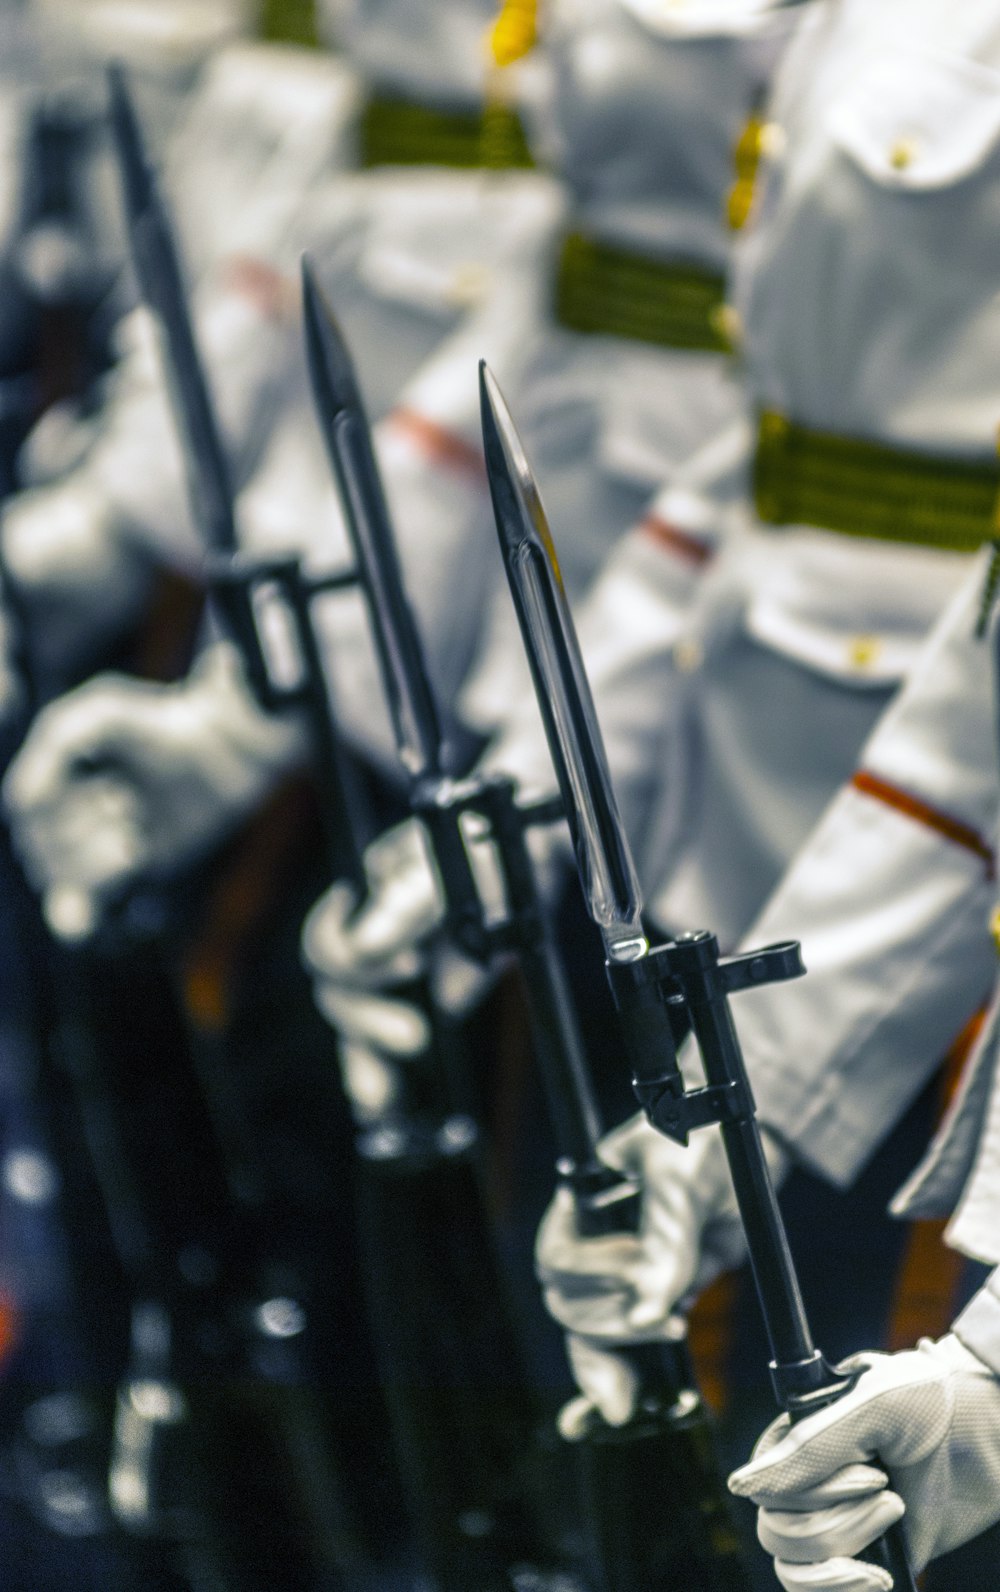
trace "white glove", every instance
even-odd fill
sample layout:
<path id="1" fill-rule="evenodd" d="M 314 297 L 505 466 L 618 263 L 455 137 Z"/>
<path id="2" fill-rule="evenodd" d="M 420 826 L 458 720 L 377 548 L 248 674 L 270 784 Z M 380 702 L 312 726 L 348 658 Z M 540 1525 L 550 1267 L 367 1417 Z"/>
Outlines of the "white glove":
<path id="1" fill-rule="evenodd" d="M 123 635 L 138 613 L 149 588 L 153 568 L 147 556 L 119 533 L 121 529 L 102 496 L 80 471 L 55 484 L 20 493 L 4 507 L 2 525 L 3 562 L 13 584 L 18 607 L 28 627 L 29 654 L 44 683 L 67 680 L 79 665 L 93 657 L 108 637 Z"/>
<path id="2" fill-rule="evenodd" d="M 342 1084 L 356 1124 L 363 1127 L 377 1123 L 390 1113 L 400 1096 L 402 1082 L 399 1063 L 385 1057 L 367 1046 L 341 1039 L 338 1048 Z"/>
<path id="3" fill-rule="evenodd" d="M 7 775 L 3 788 L 15 845 L 30 879 L 43 895 L 44 913 L 53 932 L 64 939 L 82 939 L 93 932 L 108 902 L 141 879 L 163 877 L 208 850 L 255 803 L 300 753 L 301 728 L 296 721 L 268 717 L 259 710 L 245 683 L 237 655 L 227 643 L 211 647 L 190 679 L 176 686 L 149 685 L 113 675 L 100 676 L 42 711 Z"/>
<path id="4" fill-rule="evenodd" d="M 558 1190 L 540 1225 L 536 1243 L 536 1269 L 550 1314 L 571 1333 L 568 1342 L 571 1366 L 586 1403 L 574 1400 L 560 1420 L 565 1436 L 576 1435 L 591 1405 L 612 1425 L 623 1424 L 633 1414 L 635 1381 L 623 1359 L 607 1352 L 614 1345 L 670 1338 L 680 1330 L 676 1313 L 720 1272 L 743 1261 L 745 1245 L 720 1134 L 714 1127 L 696 1131 L 687 1147 L 678 1146 L 637 1116 L 601 1140 L 600 1155 L 607 1164 L 634 1177 L 643 1189 L 640 1232 L 585 1239 L 577 1233 L 570 1191 Z M 776 1178 L 784 1169 L 784 1155 L 768 1135 L 764 1143 Z"/>
<path id="5" fill-rule="evenodd" d="M 923 1340 L 916 1350 L 891 1355 L 863 1354 L 845 1363 L 868 1366 L 853 1390 L 839 1401 L 791 1428 L 785 1415 L 764 1431 L 751 1460 L 728 1479 L 732 1492 L 759 1504 L 758 1534 L 765 1549 L 776 1557 L 775 1572 L 787 1592 L 867 1592 L 892 1586 L 888 1572 L 852 1558 L 901 1517 L 915 1574 L 931 1559 L 964 1543 L 1000 1519 L 1000 1378 L 951 1333 L 938 1341 Z"/>
<path id="6" fill-rule="evenodd" d="M 369 886 L 368 898 L 357 911 L 354 890 L 344 883 L 334 884 L 319 900 L 303 924 L 302 955 L 314 982 L 314 998 L 323 1014 L 345 1040 L 399 1057 L 414 1056 L 425 1050 L 431 1037 L 425 1015 L 410 1003 L 382 993 L 386 985 L 417 976 L 423 969 L 422 943 L 444 923 L 445 901 L 425 828 L 419 820 L 409 819 L 383 834 L 365 850 L 364 864 Z M 434 968 L 435 992 L 449 1010 L 461 1010 L 470 1004 L 482 987 L 482 979 L 456 954 Z M 478 842 L 469 848 L 483 900 L 495 903 L 500 892 L 492 862 L 492 847 Z"/>

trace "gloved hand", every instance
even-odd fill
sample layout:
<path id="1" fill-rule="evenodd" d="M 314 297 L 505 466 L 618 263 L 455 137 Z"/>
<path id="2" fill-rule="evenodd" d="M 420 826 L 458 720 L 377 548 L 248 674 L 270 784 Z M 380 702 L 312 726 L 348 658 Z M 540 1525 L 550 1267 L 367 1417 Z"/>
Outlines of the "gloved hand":
<path id="1" fill-rule="evenodd" d="M 769 1426 L 756 1446 L 753 1458 L 729 1477 L 731 1492 L 759 1504 L 758 1534 L 765 1549 L 775 1556 L 775 1572 L 787 1592 L 867 1592 L 892 1586 L 886 1571 L 851 1558 L 902 1517 L 914 1572 L 919 1573 L 929 1560 L 958 1546 L 1000 1520 L 1000 1378 L 951 1333 L 938 1341 L 923 1340 L 916 1350 L 890 1355 L 862 1354 L 845 1363 L 867 1367 L 850 1394 L 791 1428 L 786 1415 Z"/>
<path id="2" fill-rule="evenodd" d="M 560 1423 L 565 1436 L 576 1436 L 592 1406 L 612 1425 L 628 1421 L 634 1408 L 635 1382 L 624 1360 L 609 1351 L 616 1345 L 670 1338 L 680 1330 L 677 1317 L 688 1299 L 707 1285 L 719 1272 L 743 1261 L 745 1245 L 720 1134 L 714 1127 L 697 1131 L 686 1148 L 671 1142 L 638 1115 L 602 1139 L 600 1153 L 607 1164 L 634 1177 L 643 1189 L 640 1232 L 593 1238 L 578 1236 L 570 1192 L 558 1190 L 540 1225 L 536 1243 L 536 1269 L 550 1314 L 569 1331 L 568 1348 L 573 1371 L 584 1398 L 567 1406 Z M 765 1143 L 774 1176 L 781 1178 L 786 1157 L 768 1134 Z"/>
<path id="3" fill-rule="evenodd" d="M 400 1068 L 403 1064 L 382 1055 L 368 1046 L 341 1039 L 338 1048 L 342 1084 L 355 1123 L 362 1128 L 379 1122 L 391 1112 L 401 1093 L 402 1081 Z"/>
<path id="4" fill-rule="evenodd" d="M 176 686 L 151 685 L 112 675 L 100 676 L 42 711 L 3 783 L 14 843 L 30 879 L 43 895 L 43 908 L 52 931 L 64 939 L 81 939 L 91 935 L 109 902 L 140 880 L 163 877 L 208 850 L 300 755 L 303 736 L 296 720 L 270 718 L 260 712 L 245 683 L 237 654 L 227 643 L 211 647 L 188 680 Z"/>
<path id="5" fill-rule="evenodd" d="M 111 637 L 123 636 L 140 609 L 152 579 L 152 561 L 125 536 L 107 504 L 106 496 L 89 483 L 85 469 L 53 484 L 18 493 L 4 508 L 2 522 L 3 563 L 12 585 L 17 612 L 27 626 L 30 658 L 44 688 L 65 681 Z"/>
<path id="6" fill-rule="evenodd" d="M 427 1047 L 430 1037 L 426 1016 L 411 1003 L 383 993 L 388 985 L 417 976 L 423 969 L 423 944 L 443 923 L 446 904 L 426 832 L 420 820 L 409 819 L 383 834 L 367 848 L 363 859 L 370 893 L 359 909 L 351 886 L 336 882 L 319 900 L 303 924 L 302 954 L 314 982 L 314 999 L 343 1039 L 398 1057 L 415 1056 Z M 436 990 L 446 1006 L 457 1010 L 473 1000 L 482 983 L 464 960 L 456 956 L 435 971 Z M 489 911 L 497 905 L 501 893 L 488 841 L 472 844 L 470 851 L 482 897 Z"/>

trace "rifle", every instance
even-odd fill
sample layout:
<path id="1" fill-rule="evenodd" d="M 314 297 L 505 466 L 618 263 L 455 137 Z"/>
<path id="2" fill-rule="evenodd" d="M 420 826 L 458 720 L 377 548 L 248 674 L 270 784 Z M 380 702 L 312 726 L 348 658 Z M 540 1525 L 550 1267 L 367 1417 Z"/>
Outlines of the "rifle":
<path id="1" fill-rule="evenodd" d="M 812 1339 L 788 1243 L 760 1139 L 753 1098 L 728 1000 L 738 991 L 804 974 L 798 942 L 784 943 L 722 959 L 716 937 L 707 931 L 686 932 L 661 947 L 650 947 L 642 926 L 642 899 L 635 866 L 615 798 L 596 713 L 544 509 L 514 424 L 494 378 L 483 362 L 480 367 L 482 422 L 492 499 L 502 555 L 571 834 L 588 913 L 602 933 L 609 979 L 633 1072 L 633 1088 L 652 1126 L 683 1146 L 694 1129 L 719 1123 L 746 1239 L 748 1253 L 772 1354 L 770 1370 L 777 1403 L 795 1422 L 839 1398 L 853 1386 L 861 1372 L 845 1373 L 830 1365 Z M 902 1533 L 897 1524 L 873 1545 L 866 1556 L 890 1572 L 896 1592 L 916 1592 Z M 707 1086 L 688 1090 L 677 1062 L 677 1047 L 691 1032 L 703 1059 Z"/>
<path id="2" fill-rule="evenodd" d="M 303 270 L 307 340 L 317 405 L 363 583 L 401 761 L 410 781 L 410 806 L 427 824 L 442 882 L 451 932 L 462 949 L 483 963 L 502 950 L 516 950 L 525 976 L 543 1084 L 558 1149 L 557 1178 L 572 1194 L 580 1230 L 593 1235 L 635 1230 L 641 1217 L 641 1192 L 633 1181 L 603 1164 L 597 1150 L 602 1128 L 562 964 L 557 953 L 526 839 L 529 829 L 561 817 L 560 803 L 518 804 L 513 780 L 503 776 L 450 777 L 441 727 L 414 620 L 406 598 L 368 426 L 346 346 L 306 259 Z M 725 1496 L 712 1458 L 705 1410 L 694 1390 L 685 1345 L 676 1341 L 627 1352 L 640 1381 L 640 1415 L 627 1428 L 613 1430 L 596 1417 L 580 1446 L 592 1547 L 608 1592 L 652 1592 L 681 1584 L 705 1592 L 746 1588 Z M 507 909 L 501 920 L 488 918 L 477 890 L 463 836 L 463 821 L 470 813 L 485 822 L 500 862 Z"/>
<path id="3" fill-rule="evenodd" d="M 228 1049 L 225 1023 L 193 1022 L 191 1036 L 200 1086 L 228 1175 L 237 1264 L 224 1279 L 235 1358 L 233 1382 L 216 1397 L 202 1377 L 197 1396 L 207 1416 L 200 1438 L 226 1491 L 222 1529 L 230 1556 L 257 1555 L 269 1544 L 275 1569 L 293 1562 L 310 1585 L 327 1585 L 327 1578 L 382 1553 L 392 1534 L 370 1514 L 369 1492 L 355 1481 L 359 1449 L 370 1443 L 369 1461 L 382 1467 L 381 1434 L 384 1418 L 376 1398 L 368 1337 L 353 1330 L 351 1353 L 361 1358 L 349 1379 L 354 1407 L 324 1387 L 323 1367 L 335 1352 L 342 1361 L 349 1345 L 328 1343 L 328 1322 L 309 1299 L 325 1287 L 319 1256 L 312 1263 L 314 1277 L 286 1263 L 278 1252 L 282 1197 L 255 1137 L 244 1096 L 245 1087 Z M 181 438 L 193 511 L 208 550 L 208 575 L 215 606 L 249 655 L 248 671 L 263 697 L 269 689 L 266 661 L 253 624 L 257 593 L 280 586 L 296 613 L 304 601 L 295 560 L 240 569 L 229 468 L 187 310 L 182 269 L 122 69 L 109 71 L 111 122 L 121 166 L 130 243 L 142 295 L 161 325 L 172 409 Z M 269 708 L 300 707 L 305 690 L 267 696 Z M 240 1463 L 243 1445 L 259 1453 L 263 1439 L 267 1461 L 255 1471 Z M 353 1251 L 348 1230 L 339 1257 L 345 1278 L 350 1276 Z M 333 824 L 339 833 L 347 810 L 334 809 Z M 261 1562 L 258 1572 L 266 1582 L 274 1572 Z M 316 674 L 305 680 L 313 701 Z M 280 1292 L 269 1279 L 282 1278 Z"/>
<path id="4" fill-rule="evenodd" d="M 403 1069 L 398 1098 L 388 1115 L 355 1136 L 359 1165 L 359 1211 L 369 1305 L 403 1483 L 420 1549 L 439 1586 L 451 1592 L 508 1588 L 504 1564 L 524 1555 L 524 1534 L 512 1503 L 516 1468 L 535 1415 L 509 1320 L 480 1182 L 478 1132 L 465 1107 L 456 1035 L 442 1022 L 424 978 L 399 987 L 427 1013 L 434 1039 L 428 1053 Z M 322 804 L 331 876 L 351 883 L 360 904 L 368 890 L 361 856 L 364 804 L 339 736 L 312 609 L 317 595 L 355 584 L 353 570 L 311 579 L 298 558 L 250 559 L 238 555 L 231 484 L 187 310 L 179 263 L 120 72 L 112 78 L 113 110 L 122 152 L 138 275 L 165 331 L 170 381 L 196 510 L 211 549 L 210 582 L 215 606 L 242 655 L 257 699 L 267 711 L 300 711 L 307 722 Z M 274 671 L 261 639 L 260 606 L 265 601 L 288 620 L 296 662 L 291 676 Z M 498 1384 L 494 1357 L 499 1350 L 506 1373 Z"/>

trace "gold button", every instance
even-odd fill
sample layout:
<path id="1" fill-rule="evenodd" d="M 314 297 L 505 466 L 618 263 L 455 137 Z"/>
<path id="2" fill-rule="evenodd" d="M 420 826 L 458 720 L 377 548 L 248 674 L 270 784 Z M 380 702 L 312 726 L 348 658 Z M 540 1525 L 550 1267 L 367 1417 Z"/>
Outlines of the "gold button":
<path id="1" fill-rule="evenodd" d="M 778 159 L 784 152 L 787 141 L 787 137 L 784 127 L 776 121 L 768 121 L 761 128 L 759 138 L 759 146 L 761 154 L 769 159 Z"/>
<path id="2" fill-rule="evenodd" d="M 782 415 L 773 411 L 763 411 L 760 416 L 759 427 L 761 441 L 774 442 L 782 442 L 787 436 L 790 429 L 790 422 Z"/>
<path id="3" fill-rule="evenodd" d="M 857 669 L 864 670 L 872 667 L 877 660 L 882 650 L 882 644 L 879 638 L 871 635 L 859 635 L 851 641 L 848 654 L 851 665 Z"/>
<path id="4" fill-rule="evenodd" d="M 483 299 L 491 281 L 489 268 L 484 265 L 473 262 L 469 262 L 456 268 L 452 277 L 449 296 L 452 303 L 463 307 L 474 305 Z"/>
<path id="5" fill-rule="evenodd" d="M 709 322 L 712 330 L 725 344 L 730 351 L 736 351 L 741 347 L 743 330 L 741 319 L 735 307 L 726 303 L 716 306 L 710 311 Z"/>
<path id="6" fill-rule="evenodd" d="M 897 139 L 890 148 L 889 155 L 890 165 L 896 170 L 905 170 L 912 164 L 916 157 L 918 150 L 917 141 L 911 137 Z"/>
<path id="7" fill-rule="evenodd" d="M 696 637 L 682 637 L 673 646 L 673 661 L 679 673 L 686 674 L 691 674 L 700 668 L 704 661 L 704 649 L 702 644 Z"/>

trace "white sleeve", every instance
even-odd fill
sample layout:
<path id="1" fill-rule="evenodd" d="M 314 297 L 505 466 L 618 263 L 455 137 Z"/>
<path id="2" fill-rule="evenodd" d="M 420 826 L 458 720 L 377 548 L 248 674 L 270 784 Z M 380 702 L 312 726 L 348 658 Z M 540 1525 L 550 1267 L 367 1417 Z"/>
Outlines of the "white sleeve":
<path id="1" fill-rule="evenodd" d="M 965 1346 L 987 1364 L 1000 1376 L 1000 1269 L 994 1271 L 984 1285 L 960 1314 L 951 1329 Z"/>
<path id="2" fill-rule="evenodd" d="M 801 939 L 808 973 L 804 979 L 739 996 L 736 1016 L 761 1119 L 779 1131 L 800 1157 L 836 1183 L 849 1183 L 907 1107 L 963 1025 L 988 994 L 997 968 L 987 924 L 995 892 L 993 837 L 998 795 L 992 678 L 997 632 L 986 642 L 974 635 L 985 564 L 977 559 L 965 586 L 939 623 L 914 673 L 867 743 L 854 781 L 839 793 L 746 938 L 748 946 L 792 937 Z"/>
<path id="3" fill-rule="evenodd" d="M 138 309 L 131 318 L 129 355 L 114 382 L 105 422 L 83 468 L 128 534 L 169 563 L 188 563 L 200 550 L 200 538 L 189 514 L 183 462 L 157 348 L 157 333 L 146 311 Z M 267 265 L 243 262 L 220 268 L 195 296 L 195 325 L 237 487 L 250 475 L 301 353 L 293 284 Z"/>

